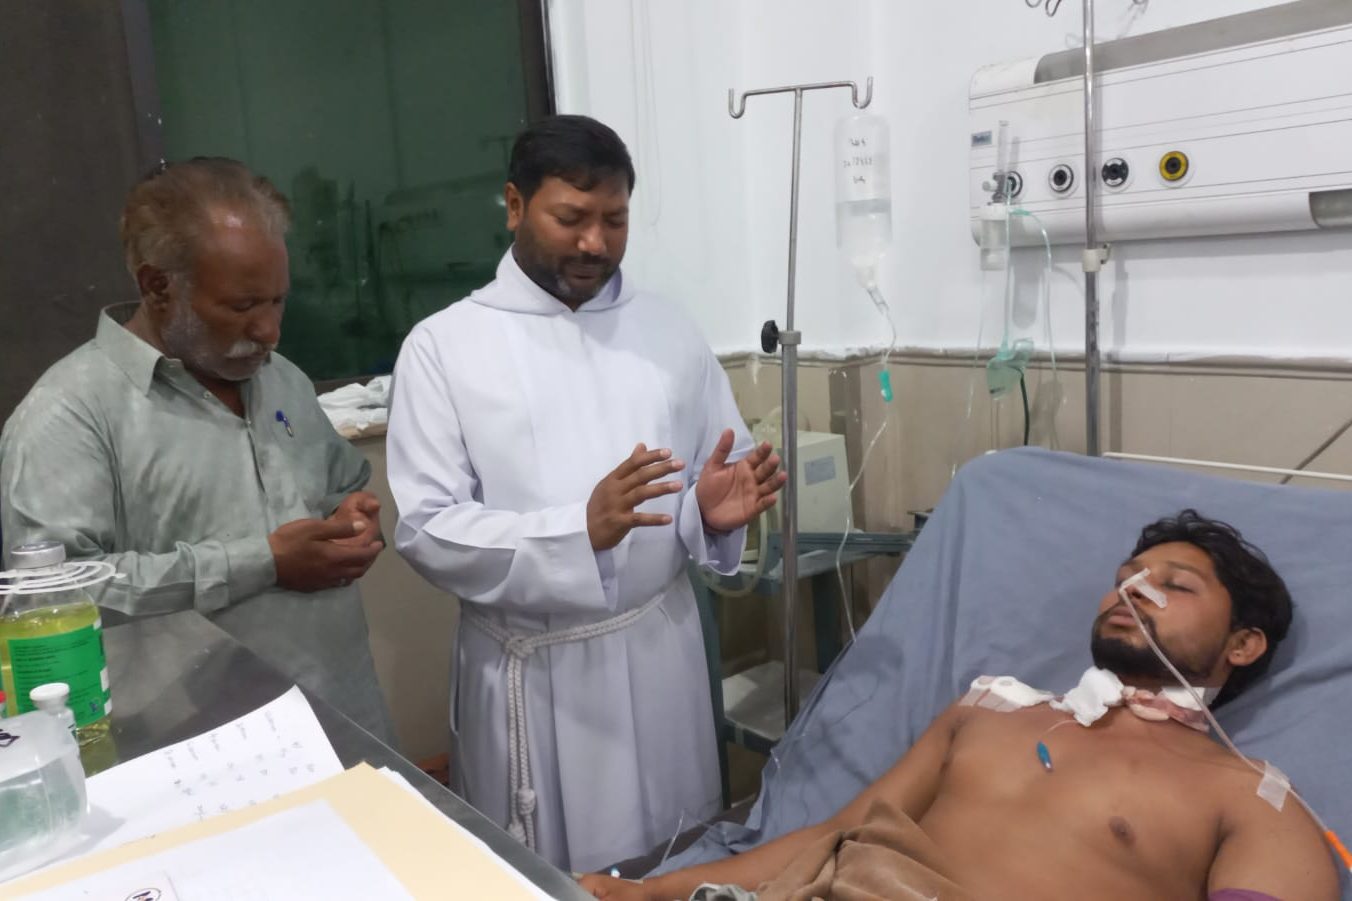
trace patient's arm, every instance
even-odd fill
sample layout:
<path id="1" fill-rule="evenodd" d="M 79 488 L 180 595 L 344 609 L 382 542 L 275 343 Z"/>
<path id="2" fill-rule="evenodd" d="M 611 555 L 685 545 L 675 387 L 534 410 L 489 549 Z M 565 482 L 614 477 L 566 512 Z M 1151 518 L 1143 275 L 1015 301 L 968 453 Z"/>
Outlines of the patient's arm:
<path id="1" fill-rule="evenodd" d="M 942 768 L 956 732 L 971 709 L 953 706 L 939 716 L 905 755 L 887 772 L 831 818 L 817 825 L 795 831 L 745 853 L 708 864 L 693 867 L 645 881 L 640 886 L 602 877 L 585 876 L 581 884 L 600 898 L 644 898 L 654 900 L 686 899 L 701 884 L 732 884 L 754 889 L 783 870 L 801 850 L 823 835 L 838 831 L 846 831 L 861 824 L 871 803 L 876 799 L 884 799 L 918 821 L 933 801 L 939 785 Z"/>
<path id="2" fill-rule="evenodd" d="M 1208 879 L 1208 892 L 1226 889 L 1243 889 L 1263 892 L 1276 898 L 1307 901 L 1335 901 L 1339 896 L 1338 882 L 1330 852 L 1313 820 L 1294 798 L 1288 796 L 1282 811 L 1278 812 L 1254 794 L 1246 791 L 1225 805 L 1218 849 Z"/>

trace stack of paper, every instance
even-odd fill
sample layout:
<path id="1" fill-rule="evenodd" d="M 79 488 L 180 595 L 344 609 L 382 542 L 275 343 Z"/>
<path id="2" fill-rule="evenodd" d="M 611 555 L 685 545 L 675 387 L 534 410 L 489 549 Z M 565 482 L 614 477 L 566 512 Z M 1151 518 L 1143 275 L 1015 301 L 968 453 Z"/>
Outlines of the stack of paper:
<path id="1" fill-rule="evenodd" d="M 397 900 L 412 897 L 326 801 L 316 801 L 272 815 L 246 826 L 122 863 L 30 895 L 31 901 L 90 901 L 94 899 L 133 899 L 151 901 L 250 899 L 261 901 L 272 899 L 364 897 Z"/>
<path id="2" fill-rule="evenodd" d="M 448 819 L 397 773 L 361 765 L 344 772 L 305 698 L 296 688 L 276 701 L 221 728 L 109 770 L 89 781 L 96 830 L 91 830 L 91 852 L 0 887 L 0 898 L 36 901 L 196 901 L 359 898 L 490 898 L 505 901 L 535 901 L 549 897 L 462 827 Z"/>
<path id="3" fill-rule="evenodd" d="M 91 778 L 87 784 L 91 810 L 86 829 L 86 840 L 73 853 L 116 847 L 127 842 L 275 798 L 342 772 L 342 765 L 300 689 L 294 687 L 278 699 L 219 728 L 124 763 Z"/>
<path id="4" fill-rule="evenodd" d="M 335 777 L 283 797 L 110 850 L 94 853 L 0 888 L 0 898 L 33 901 L 197 901 L 362 898 L 482 898 L 497 901 L 540 901 L 548 896 L 419 796 L 363 763 Z"/>

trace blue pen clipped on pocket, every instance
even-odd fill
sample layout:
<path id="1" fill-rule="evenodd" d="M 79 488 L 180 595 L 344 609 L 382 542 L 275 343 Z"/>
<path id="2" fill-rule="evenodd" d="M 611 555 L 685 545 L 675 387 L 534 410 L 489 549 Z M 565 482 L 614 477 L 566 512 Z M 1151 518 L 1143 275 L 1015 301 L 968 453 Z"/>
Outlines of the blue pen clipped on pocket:
<path id="1" fill-rule="evenodd" d="M 275 416 L 276 421 L 283 424 L 289 437 L 294 437 L 294 432 L 291 423 L 282 410 L 278 409 Z"/>

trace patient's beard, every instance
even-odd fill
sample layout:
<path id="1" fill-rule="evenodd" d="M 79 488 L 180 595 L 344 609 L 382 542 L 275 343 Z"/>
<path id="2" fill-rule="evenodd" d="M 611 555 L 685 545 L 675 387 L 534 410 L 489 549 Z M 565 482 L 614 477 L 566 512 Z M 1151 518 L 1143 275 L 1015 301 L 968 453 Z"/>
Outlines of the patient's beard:
<path id="1" fill-rule="evenodd" d="M 1112 672 L 1127 685 L 1137 681 L 1158 681 L 1168 685 L 1175 685 L 1177 680 L 1144 640 L 1139 646 L 1115 636 L 1101 635 L 1101 621 L 1114 611 L 1109 610 L 1096 620 L 1091 638 L 1091 656 L 1095 666 Z M 1167 646 L 1159 637 L 1153 622 L 1146 619 L 1146 628 L 1169 660 L 1189 682 L 1194 684 L 1209 677 L 1224 649 L 1219 647 L 1207 661 L 1192 659 Z"/>

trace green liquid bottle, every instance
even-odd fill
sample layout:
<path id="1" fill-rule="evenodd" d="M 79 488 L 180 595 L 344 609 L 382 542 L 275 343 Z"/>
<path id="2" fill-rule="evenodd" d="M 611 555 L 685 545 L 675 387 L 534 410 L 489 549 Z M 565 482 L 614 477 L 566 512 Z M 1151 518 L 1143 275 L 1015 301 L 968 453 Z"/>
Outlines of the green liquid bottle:
<path id="1" fill-rule="evenodd" d="M 14 547 L 10 555 L 11 570 L 0 581 L 0 673 L 9 717 L 35 710 L 29 694 L 34 687 L 59 681 L 70 687 L 69 705 L 75 718 L 77 737 L 82 747 L 108 736 L 111 700 L 99 609 L 82 587 L 91 583 L 87 572 L 80 573 L 78 564 L 66 565 L 64 547 L 58 542 L 48 541 Z"/>

